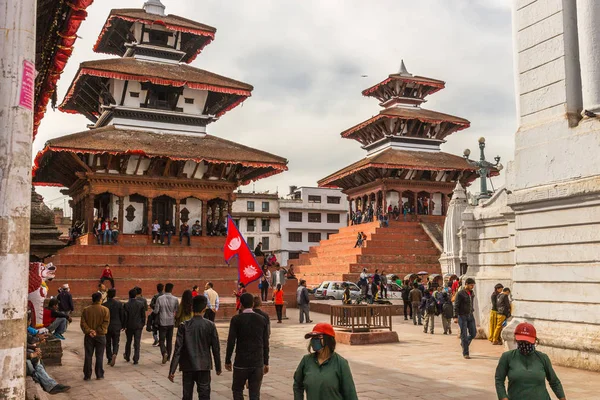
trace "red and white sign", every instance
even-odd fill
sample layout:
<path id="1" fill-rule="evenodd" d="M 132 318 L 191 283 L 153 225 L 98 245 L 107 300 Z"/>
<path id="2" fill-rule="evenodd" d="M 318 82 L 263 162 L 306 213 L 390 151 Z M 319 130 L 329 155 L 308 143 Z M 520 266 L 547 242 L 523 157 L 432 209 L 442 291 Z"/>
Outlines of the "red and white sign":
<path id="1" fill-rule="evenodd" d="M 227 237 L 224 248 L 224 255 L 226 262 L 229 262 L 236 254 L 238 258 L 238 281 L 242 283 L 246 286 L 250 283 L 258 279 L 262 276 L 262 271 L 254 255 L 234 223 L 230 216 L 228 216 Z"/>
<path id="2" fill-rule="evenodd" d="M 19 101 L 19 106 L 27 109 L 32 111 L 34 104 L 35 76 L 35 65 L 32 61 L 24 60 L 23 63 L 23 67 L 21 83 Z"/>

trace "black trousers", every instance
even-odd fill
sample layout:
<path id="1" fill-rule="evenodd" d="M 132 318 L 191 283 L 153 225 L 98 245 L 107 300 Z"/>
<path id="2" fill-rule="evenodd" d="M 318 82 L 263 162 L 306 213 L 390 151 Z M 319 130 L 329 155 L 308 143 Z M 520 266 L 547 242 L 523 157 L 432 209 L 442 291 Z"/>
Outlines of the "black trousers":
<path id="1" fill-rule="evenodd" d="M 412 303 L 409 301 L 404 301 L 404 316 L 406 319 L 408 315 L 407 310 L 410 310 L 410 317 L 412 320 L 413 311 L 412 307 Z"/>
<path id="2" fill-rule="evenodd" d="M 205 371 L 196 371 L 184 372 L 182 373 L 183 391 L 183 400 L 193 400 L 194 385 L 197 385 L 198 399 L 201 400 L 210 400 L 211 386 L 211 370 Z"/>
<path id="3" fill-rule="evenodd" d="M 276 303 L 275 307 L 278 321 L 281 321 L 282 319 L 282 315 L 283 305 L 277 305 Z"/>
<path id="4" fill-rule="evenodd" d="M 106 337 L 106 355 L 109 363 L 112 357 L 112 356 L 118 354 L 119 349 L 120 337 L 120 330 L 114 331 L 108 330 Z"/>
<path id="5" fill-rule="evenodd" d="M 140 357 L 140 347 L 141 343 L 142 329 L 135 329 L 137 330 L 130 329 L 126 329 L 126 340 L 124 357 L 128 360 L 130 360 L 132 340 L 133 342 L 134 351 L 133 360 L 134 362 L 138 362 Z"/>
<path id="6" fill-rule="evenodd" d="M 181 244 L 182 242 L 182 240 L 185 235 L 187 237 L 187 241 L 188 247 L 191 243 L 191 241 L 189 232 L 183 233 L 185 232 L 180 232 L 179 236 L 179 240 Z"/>
<path id="7" fill-rule="evenodd" d="M 85 353 L 83 370 L 84 378 L 91 378 L 92 372 L 92 359 L 95 353 L 96 360 L 95 363 L 95 374 L 97 378 L 104 378 L 103 360 L 106 343 L 106 336 L 100 336 L 92 337 L 88 335 L 85 335 L 84 340 L 84 349 Z"/>
<path id="8" fill-rule="evenodd" d="M 209 320 L 213 322 L 215 321 L 216 312 L 211 309 L 208 309 L 205 311 L 204 318 Z"/>
<path id="9" fill-rule="evenodd" d="M 107 277 L 103 277 L 100 279 L 100 283 L 102 283 L 102 284 L 107 280 L 111 282 L 112 288 L 114 288 L 115 287 L 114 280 L 115 279 Z"/>
<path id="10" fill-rule="evenodd" d="M 380 298 L 387 298 L 387 285 L 381 285 L 380 294 Z"/>
<path id="11" fill-rule="evenodd" d="M 249 368 L 236 368 L 234 365 L 233 372 L 233 382 L 232 384 L 233 400 L 244 400 L 243 392 L 247 380 L 248 383 L 249 391 L 249 400 L 260 400 L 260 389 L 262 384 L 263 374 L 264 372 L 263 367 Z"/>
<path id="12" fill-rule="evenodd" d="M 161 353 L 162 355 L 167 354 L 167 357 L 169 360 L 172 353 L 172 340 L 173 336 L 174 326 L 159 326 L 159 342 Z"/>
<path id="13" fill-rule="evenodd" d="M 261 298 L 263 302 L 267 301 L 268 292 L 269 286 L 270 285 L 266 282 L 261 281 Z"/>

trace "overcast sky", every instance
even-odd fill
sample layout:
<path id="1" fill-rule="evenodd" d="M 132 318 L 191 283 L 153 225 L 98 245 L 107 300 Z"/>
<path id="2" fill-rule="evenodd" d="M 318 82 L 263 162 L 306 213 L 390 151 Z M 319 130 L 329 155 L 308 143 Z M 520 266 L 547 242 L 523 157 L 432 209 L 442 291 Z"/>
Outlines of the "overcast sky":
<path id="1" fill-rule="evenodd" d="M 215 39 L 191 65 L 252 84 L 255 88 L 251 97 L 240 106 L 208 126 L 208 133 L 286 157 L 289 161 L 289 171 L 257 182 L 254 189 L 286 194 L 289 185 L 316 186 L 316 181 L 362 158 L 366 154 L 357 141 L 340 138 L 340 132 L 377 114 L 380 109 L 377 100 L 361 96 L 361 91 L 397 71 L 402 58 L 412 74 L 445 80 L 447 88 L 430 97 L 423 107 L 469 119 L 472 127 L 450 136 L 442 148 L 445 152 L 461 155 L 464 148 L 476 149 L 478 136 L 486 136 L 488 159 L 500 154 L 504 165 L 513 158 L 514 136 L 517 127 L 515 112 L 510 0 L 380 0 L 367 2 L 351 0 L 229 0 L 162 0 L 167 13 L 183 16 L 218 28 Z M 94 53 L 92 49 L 111 8 L 141 8 L 143 0 L 97 0 L 88 8 L 89 16 L 80 29 L 74 52 L 58 85 L 58 97 L 61 102 L 81 61 L 113 57 Z M 34 155 L 51 138 L 85 130 L 89 121 L 84 117 L 49 110 L 42 122 L 34 146 Z M 50 201 L 60 196 L 57 189 L 39 188 L 39 192 Z M 504 182 L 503 176 L 493 179 L 496 187 Z M 63 201 L 56 201 L 52 206 L 63 206 Z"/>

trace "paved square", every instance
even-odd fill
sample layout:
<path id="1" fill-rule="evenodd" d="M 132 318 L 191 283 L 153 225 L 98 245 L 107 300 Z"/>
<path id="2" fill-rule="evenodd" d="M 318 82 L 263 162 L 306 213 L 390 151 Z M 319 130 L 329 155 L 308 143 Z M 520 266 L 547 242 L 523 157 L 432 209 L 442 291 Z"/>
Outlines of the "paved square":
<path id="1" fill-rule="evenodd" d="M 356 346 L 338 345 L 337 352 L 349 360 L 360 400 L 409 399 L 448 399 L 467 398 L 475 400 L 496 400 L 494 385 L 494 372 L 501 349 L 483 340 L 474 341 L 471 350 L 472 360 L 464 360 L 461 355 L 459 340 L 454 336 L 443 336 L 440 329 L 433 335 L 423 333 L 422 329 L 395 316 L 393 325 L 400 338 L 400 343 L 368 346 Z M 137 367 L 123 361 L 124 334 L 122 338 L 119 358 L 115 367 L 105 366 L 105 380 L 84 382 L 82 373 L 83 359 L 83 338 L 77 318 L 66 333 L 67 339 L 63 344 L 63 367 L 48 367 L 49 372 L 58 382 L 73 386 L 69 393 L 52 396 L 53 399 L 104 399 L 117 400 L 174 399 L 181 398 L 181 373 L 177 373 L 175 384 L 167 380 L 168 365 L 161 365 L 159 349 L 151 346 L 153 337 L 144 331 L 140 363 Z M 297 310 L 289 309 L 287 314 L 291 317 L 282 324 L 272 324 L 270 373 L 264 378 L 261 399 L 293 399 L 292 376 L 301 358 L 307 351 L 307 343 L 302 336 L 313 326 L 297 324 Z M 600 374 L 555 366 L 569 400 L 598 400 L 600 391 Z M 213 372 L 212 389 L 212 400 L 231 399 L 231 373 L 226 371 L 218 378 Z M 228 323 L 218 323 L 223 360 L 228 327 Z M 314 322 L 328 321 L 328 315 L 311 313 Z M 436 328 L 441 328 L 439 319 Z"/>

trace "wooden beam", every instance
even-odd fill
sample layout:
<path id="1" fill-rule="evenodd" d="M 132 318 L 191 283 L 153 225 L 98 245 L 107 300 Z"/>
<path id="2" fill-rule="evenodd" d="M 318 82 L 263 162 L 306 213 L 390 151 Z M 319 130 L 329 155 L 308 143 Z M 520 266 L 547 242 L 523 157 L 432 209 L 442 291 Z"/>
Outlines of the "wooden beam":
<path id="1" fill-rule="evenodd" d="M 131 157 L 131 155 L 126 155 L 122 157 L 121 156 L 120 165 L 120 171 L 119 169 L 120 174 L 126 174 L 127 167 L 130 159 Z"/>
<path id="2" fill-rule="evenodd" d="M 197 162 L 194 169 L 192 174 L 191 174 L 190 178 L 194 179 L 198 169 L 201 163 L 202 162 Z"/>
<path id="3" fill-rule="evenodd" d="M 170 172 L 170 168 L 172 160 L 171 159 L 167 159 L 164 171 L 162 175 L 166 177 L 169 173 Z"/>
<path id="4" fill-rule="evenodd" d="M 88 165 L 82 160 L 79 157 L 76 153 L 72 153 L 71 151 L 70 155 L 71 153 L 72 158 L 76 161 L 78 165 L 82 166 L 87 172 L 92 172 L 92 171 Z"/>
<path id="5" fill-rule="evenodd" d="M 225 176 L 227 168 L 227 164 L 222 164 L 222 170 L 221 170 L 219 179 L 222 180 L 226 177 Z"/>
<path id="6" fill-rule="evenodd" d="M 138 173 L 141 162 L 141 161 L 143 158 L 143 156 L 139 155 L 138 158 L 135 170 L 134 175 L 137 175 Z"/>

